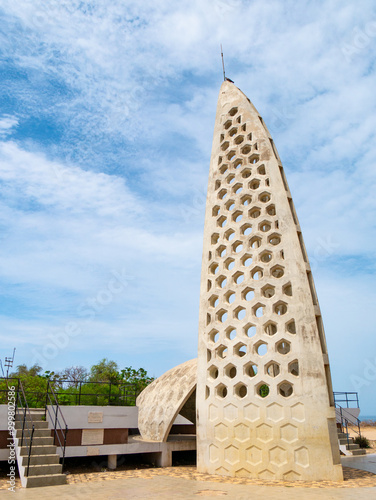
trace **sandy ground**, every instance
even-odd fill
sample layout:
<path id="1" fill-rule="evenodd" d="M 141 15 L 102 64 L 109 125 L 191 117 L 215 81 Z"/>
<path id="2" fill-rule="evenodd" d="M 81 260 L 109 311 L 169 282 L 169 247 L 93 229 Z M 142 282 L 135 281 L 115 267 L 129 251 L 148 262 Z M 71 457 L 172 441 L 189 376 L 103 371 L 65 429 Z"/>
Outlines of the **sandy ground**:
<path id="1" fill-rule="evenodd" d="M 376 451 L 376 426 L 363 426 L 365 427 L 361 427 L 361 435 L 365 437 L 370 441 L 371 449 L 367 449 L 367 453 L 375 453 Z M 350 436 L 354 438 L 358 436 L 356 432 L 349 429 L 350 433 L 349 431 Z"/>

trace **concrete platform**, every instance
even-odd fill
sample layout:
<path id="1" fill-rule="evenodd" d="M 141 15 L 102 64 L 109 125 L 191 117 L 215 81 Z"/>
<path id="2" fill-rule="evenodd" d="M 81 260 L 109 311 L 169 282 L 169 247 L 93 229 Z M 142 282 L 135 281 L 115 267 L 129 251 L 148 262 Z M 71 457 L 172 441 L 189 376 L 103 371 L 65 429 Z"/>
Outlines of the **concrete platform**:
<path id="1" fill-rule="evenodd" d="M 351 456 L 341 457 L 342 466 L 353 468 L 357 469 L 362 470 L 376 474 L 376 453 L 369 454 L 360 456 Z"/>

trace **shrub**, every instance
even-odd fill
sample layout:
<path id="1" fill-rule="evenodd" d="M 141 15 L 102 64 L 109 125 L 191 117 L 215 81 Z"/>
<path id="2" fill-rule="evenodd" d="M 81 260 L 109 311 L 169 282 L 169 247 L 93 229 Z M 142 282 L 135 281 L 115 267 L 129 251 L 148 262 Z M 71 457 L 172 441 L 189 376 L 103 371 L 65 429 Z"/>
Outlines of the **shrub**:
<path id="1" fill-rule="evenodd" d="M 360 448 L 371 448 L 369 440 L 364 436 L 358 436 L 354 439 L 354 443 L 359 445 Z"/>

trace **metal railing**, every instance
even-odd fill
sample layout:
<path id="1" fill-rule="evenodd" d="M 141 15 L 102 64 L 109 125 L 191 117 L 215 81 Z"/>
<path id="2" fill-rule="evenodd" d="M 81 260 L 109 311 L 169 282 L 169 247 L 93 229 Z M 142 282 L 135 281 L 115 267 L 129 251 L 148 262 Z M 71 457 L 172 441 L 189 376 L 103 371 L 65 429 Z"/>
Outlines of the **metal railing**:
<path id="1" fill-rule="evenodd" d="M 30 460 L 32 449 L 34 432 L 35 428 L 25 394 L 25 392 L 21 381 L 18 379 L 18 384 L 16 400 L 16 406 L 15 410 L 16 420 L 21 421 L 22 423 L 22 431 L 20 441 L 20 447 L 27 446 L 27 466 L 25 470 L 25 477 L 28 477 L 30 464 Z M 27 433 L 27 438 L 24 437 Z M 26 444 L 28 440 L 28 444 Z"/>
<path id="2" fill-rule="evenodd" d="M 334 398 L 334 402 L 338 404 L 338 406 L 349 408 L 359 408 L 359 402 L 358 393 L 356 392 L 333 392 Z M 342 404 L 340 403 L 346 403 L 346 405 Z"/>
<path id="3" fill-rule="evenodd" d="M 53 426 L 54 443 L 59 446 L 62 452 L 62 467 L 64 467 L 65 456 L 67 435 L 68 431 L 68 427 L 58 402 L 53 388 L 49 380 L 48 380 L 46 396 L 45 414 L 46 422 L 48 418 Z"/>
<path id="4" fill-rule="evenodd" d="M 335 408 L 339 409 L 340 420 L 341 432 L 346 434 L 347 444 L 350 445 L 349 436 L 349 429 L 356 433 L 361 439 L 360 420 L 344 408 L 343 408 L 337 403 L 335 403 Z"/>

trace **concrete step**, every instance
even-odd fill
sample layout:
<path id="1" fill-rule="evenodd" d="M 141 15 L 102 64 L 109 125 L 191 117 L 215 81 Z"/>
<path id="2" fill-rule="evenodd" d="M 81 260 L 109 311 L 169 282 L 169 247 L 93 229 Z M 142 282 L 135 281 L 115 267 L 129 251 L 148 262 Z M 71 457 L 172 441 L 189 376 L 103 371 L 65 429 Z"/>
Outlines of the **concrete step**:
<path id="1" fill-rule="evenodd" d="M 26 483 L 26 488 L 39 487 L 58 485 L 66 484 L 66 474 L 51 474 L 53 475 L 48 475 L 32 476 L 27 478 Z"/>
<path id="2" fill-rule="evenodd" d="M 51 437 L 51 430 L 47 428 L 41 428 L 43 429 L 35 428 L 34 431 L 34 437 Z M 22 429 L 17 429 L 16 432 L 16 437 L 19 438 L 22 436 Z"/>
<path id="3" fill-rule="evenodd" d="M 58 464 L 47 464 L 31 465 L 30 464 L 28 477 L 34 476 L 47 475 L 52 475 L 61 474 L 62 472 L 62 466 L 59 462 Z"/>
<path id="4" fill-rule="evenodd" d="M 59 460 L 60 458 L 58 454 L 48 454 L 44 455 L 32 455 L 30 458 L 30 465 L 42 465 L 55 464 L 59 464 Z M 27 466 L 28 458 L 28 456 L 23 456 L 22 458 L 21 456 L 23 466 Z"/>
<path id="5" fill-rule="evenodd" d="M 347 434 L 342 432 L 338 432 L 338 439 L 340 439 L 347 438 Z"/>
<path id="6" fill-rule="evenodd" d="M 35 446 L 52 445 L 54 441 L 53 437 L 51 435 L 46 437 L 39 437 L 34 435 L 33 437 L 32 444 L 33 448 Z M 30 438 L 28 434 L 25 435 L 23 441 L 23 446 L 28 446 L 30 442 Z"/>
<path id="7" fill-rule="evenodd" d="M 31 449 L 31 455 L 47 455 L 56 454 L 56 446 L 52 445 L 48 445 L 36 446 L 33 445 Z M 29 451 L 28 447 L 24 446 L 20 448 L 20 455 L 23 456 L 27 456 Z"/>
<path id="8" fill-rule="evenodd" d="M 33 421 L 33 425 L 29 420 L 27 423 L 30 429 L 32 424 L 34 427 L 36 429 L 44 429 L 48 428 L 48 423 L 45 421 Z M 22 429 L 23 425 L 23 422 L 21 421 L 16 421 L 15 424 L 15 430 Z M 26 423 L 25 426 L 26 428 Z"/>
<path id="9" fill-rule="evenodd" d="M 346 448 L 349 450 L 356 450 L 360 448 L 358 444 L 353 443 L 353 444 L 346 445 Z"/>
<path id="10" fill-rule="evenodd" d="M 360 449 L 354 449 L 350 451 L 352 451 L 352 455 L 355 456 L 362 455 L 366 455 L 366 450 L 364 449 L 358 448 Z"/>
<path id="11" fill-rule="evenodd" d="M 349 440 L 346 439 L 348 438 L 343 438 L 339 439 L 340 446 L 341 445 L 347 445 L 349 442 L 349 444 L 353 444 L 353 438 L 349 438 Z"/>

